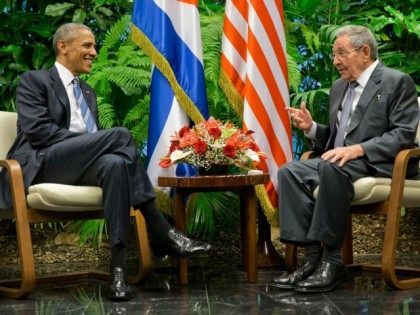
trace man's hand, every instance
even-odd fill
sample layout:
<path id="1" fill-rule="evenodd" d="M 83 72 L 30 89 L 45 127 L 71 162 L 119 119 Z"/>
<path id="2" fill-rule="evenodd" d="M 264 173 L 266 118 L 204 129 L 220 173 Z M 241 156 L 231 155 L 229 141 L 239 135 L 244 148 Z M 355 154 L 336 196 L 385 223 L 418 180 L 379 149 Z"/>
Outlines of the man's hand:
<path id="1" fill-rule="evenodd" d="M 313 120 L 310 113 L 306 108 L 306 103 L 302 102 L 300 106 L 300 109 L 290 107 L 286 107 L 286 109 L 289 113 L 292 120 L 293 125 L 298 128 L 302 130 L 306 133 L 309 132 L 312 126 L 313 122 Z"/>
<path id="2" fill-rule="evenodd" d="M 355 159 L 364 156 L 365 152 L 360 144 L 355 144 L 357 145 L 353 145 L 345 147 L 339 147 L 328 151 L 321 155 L 321 158 L 326 161 L 330 161 L 331 163 L 335 163 L 340 160 L 339 165 L 341 168 L 347 161 Z"/>

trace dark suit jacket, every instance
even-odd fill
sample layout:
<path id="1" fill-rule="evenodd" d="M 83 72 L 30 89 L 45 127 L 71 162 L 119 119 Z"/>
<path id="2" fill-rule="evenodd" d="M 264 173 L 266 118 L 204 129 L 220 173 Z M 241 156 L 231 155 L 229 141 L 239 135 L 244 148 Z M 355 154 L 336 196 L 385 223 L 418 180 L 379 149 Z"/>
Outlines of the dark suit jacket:
<path id="1" fill-rule="evenodd" d="M 374 70 L 363 91 L 346 131 L 345 145 L 361 144 L 364 150 L 366 162 L 381 174 L 392 175 L 393 163 L 397 154 L 400 150 L 417 146 L 416 135 L 420 115 L 415 84 L 410 76 L 398 71 L 390 69 L 379 63 Z M 320 153 L 332 148 L 335 134 L 333 134 L 337 112 L 345 92 L 347 83 L 344 79 L 339 79 L 332 86 L 330 92 L 329 125 L 318 124 L 314 149 Z M 418 162 L 413 160 L 410 164 L 408 174 L 416 174 L 418 169 Z"/>
<path id="2" fill-rule="evenodd" d="M 81 135 L 81 133 L 69 131 L 70 119 L 70 103 L 64 86 L 59 76 L 56 67 L 46 70 L 29 71 L 21 76 L 17 91 L 16 101 L 18 114 L 17 137 L 7 156 L 8 159 L 16 159 L 22 167 L 24 182 L 26 187 L 30 186 L 39 170 L 42 164 L 43 154 L 43 149 L 67 139 Z M 80 79 L 80 85 L 85 99 L 94 118 L 99 127 L 96 99 L 96 95 L 92 89 L 84 82 Z M 0 208 L 10 208 L 10 199 L 8 178 L 3 170 L 0 174 Z"/>

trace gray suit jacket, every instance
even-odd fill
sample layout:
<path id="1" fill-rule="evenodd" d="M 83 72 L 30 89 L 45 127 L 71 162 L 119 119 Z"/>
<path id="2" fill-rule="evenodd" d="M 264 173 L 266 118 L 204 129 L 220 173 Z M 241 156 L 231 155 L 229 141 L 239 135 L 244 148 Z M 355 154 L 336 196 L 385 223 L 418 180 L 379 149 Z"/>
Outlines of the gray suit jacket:
<path id="1" fill-rule="evenodd" d="M 380 62 L 374 70 L 365 87 L 356 107 L 346 131 L 345 145 L 361 144 L 365 152 L 365 160 L 380 174 L 392 175 L 393 163 L 397 154 L 400 150 L 417 146 L 416 135 L 420 115 L 415 84 L 410 76 L 401 72 L 386 67 Z M 314 149 L 320 153 L 332 148 L 335 136 L 334 129 L 337 112 L 345 92 L 347 82 L 340 78 L 332 86 L 330 92 L 330 100 L 329 117 L 330 125 L 318 125 Z M 409 176 L 418 172 L 418 162 L 411 161 L 408 171 Z"/>
<path id="2" fill-rule="evenodd" d="M 6 158 L 17 160 L 22 168 L 25 185 L 27 187 L 32 183 L 42 164 L 43 156 L 43 150 L 54 144 L 82 134 L 69 131 L 70 119 L 70 103 L 64 86 L 59 76 L 56 67 L 46 70 L 29 71 L 22 75 L 17 90 L 16 101 L 18 114 L 17 137 Z M 97 124 L 99 127 L 96 99 L 96 95 L 92 89 L 84 82 L 80 79 L 80 84 L 84 97 Z M 3 169 L 0 175 L 0 208 L 10 208 L 9 180 Z"/>

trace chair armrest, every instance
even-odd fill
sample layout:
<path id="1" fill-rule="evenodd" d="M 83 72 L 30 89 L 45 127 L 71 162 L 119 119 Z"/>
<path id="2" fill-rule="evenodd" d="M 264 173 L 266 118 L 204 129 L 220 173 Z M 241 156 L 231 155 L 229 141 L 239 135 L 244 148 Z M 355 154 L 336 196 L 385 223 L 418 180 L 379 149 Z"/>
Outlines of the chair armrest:
<path id="1" fill-rule="evenodd" d="M 315 157 L 315 151 L 307 151 L 305 152 L 301 155 L 300 160 L 304 160 L 311 159 Z"/>
<path id="2" fill-rule="evenodd" d="M 9 175 L 9 179 L 12 202 L 13 207 L 14 211 L 15 217 L 17 217 L 17 211 L 21 211 L 25 213 L 22 214 L 27 217 L 26 206 L 26 196 L 21 168 L 19 164 L 16 160 L 0 160 L 0 167 L 3 167 Z"/>
<path id="3" fill-rule="evenodd" d="M 403 150 L 398 153 L 394 163 L 390 195 L 390 201 L 393 195 L 398 195 L 398 208 L 401 204 L 406 176 L 408 162 L 409 162 L 410 158 L 416 157 L 420 157 L 420 151 L 419 147 L 414 149 L 407 149 Z"/>

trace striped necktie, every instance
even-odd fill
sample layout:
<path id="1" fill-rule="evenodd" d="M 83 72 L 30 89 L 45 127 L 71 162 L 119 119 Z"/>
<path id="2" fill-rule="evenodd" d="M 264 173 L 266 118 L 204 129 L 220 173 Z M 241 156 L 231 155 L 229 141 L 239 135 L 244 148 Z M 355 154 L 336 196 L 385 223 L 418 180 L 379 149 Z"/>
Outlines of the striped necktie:
<path id="1" fill-rule="evenodd" d="M 77 77 L 72 80 L 74 94 L 77 102 L 81 110 L 81 113 L 88 133 L 93 133 L 97 131 L 98 131 L 96 124 L 92 115 L 89 109 L 86 101 L 83 96 Z"/>
<path id="2" fill-rule="evenodd" d="M 349 120 L 352 106 L 355 94 L 355 88 L 358 84 L 358 82 L 357 81 L 353 81 L 348 84 L 348 85 L 346 97 L 342 105 L 341 115 L 337 131 L 334 142 L 334 148 L 338 147 L 342 147 L 344 143 L 345 133 L 346 128 Z"/>

